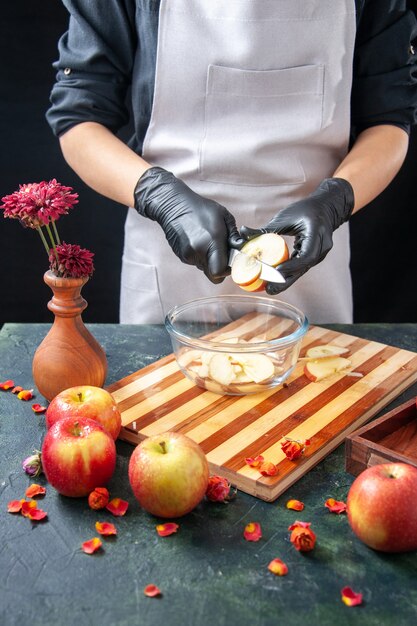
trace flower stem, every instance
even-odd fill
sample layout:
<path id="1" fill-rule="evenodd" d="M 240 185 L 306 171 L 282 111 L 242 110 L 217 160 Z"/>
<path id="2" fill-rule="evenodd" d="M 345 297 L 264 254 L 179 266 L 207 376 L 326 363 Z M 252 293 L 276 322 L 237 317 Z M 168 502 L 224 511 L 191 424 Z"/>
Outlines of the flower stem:
<path id="1" fill-rule="evenodd" d="M 39 226 L 38 225 L 37 230 L 39 233 L 45 248 L 47 253 L 49 259 L 49 247 L 43 232 L 41 227 Z"/>
<path id="2" fill-rule="evenodd" d="M 56 244 L 52 233 L 48 222 L 48 224 L 46 224 L 46 228 L 53 248 L 57 264 L 57 268 L 59 266 L 59 262 L 58 255 L 56 248 Z"/>
<path id="3" fill-rule="evenodd" d="M 58 233 L 56 225 L 55 220 L 52 220 L 52 224 L 54 232 L 55 238 L 56 243 L 59 245 L 61 244 L 60 238 Z"/>

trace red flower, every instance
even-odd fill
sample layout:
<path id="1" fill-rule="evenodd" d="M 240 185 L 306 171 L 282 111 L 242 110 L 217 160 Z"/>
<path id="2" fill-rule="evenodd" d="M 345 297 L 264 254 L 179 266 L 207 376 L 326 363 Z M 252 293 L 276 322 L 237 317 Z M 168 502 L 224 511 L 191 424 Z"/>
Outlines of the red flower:
<path id="1" fill-rule="evenodd" d="M 104 487 L 97 487 L 89 494 L 88 499 L 88 503 L 90 507 L 95 510 L 99 510 L 105 508 L 109 501 L 109 494 L 108 490 Z"/>
<path id="2" fill-rule="evenodd" d="M 306 446 L 310 445 L 310 440 L 307 439 L 303 441 L 293 440 L 289 438 L 284 438 L 286 439 L 282 444 L 281 442 L 281 447 L 284 453 L 288 459 L 292 461 L 300 458 L 302 454 L 304 454 Z"/>
<path id="3" fill-rule="evenodd" d="M 86 276 L 91 276 L 94 271 L 93 258 L 95 254 L 75 244 L 68 244 L 64 242 L 56 246 L 57 259 L 54 250 L 51 250 L 49 256 L 50 268 L 53 273 L 60 277 L 69 278 L 78 278 Z"/>
<path id="4" fill-rule="evenodd" d="M 3 203 L 0 207 L 4 212 L 4 217 L 19 219 L 24 226 L 34 228 L 48 224 L 52 221 L 56 221 L 60 216 L 68 213 L 69 209 L 73 207 L 78 201 L 78 194 L 71 192 L 73 188 L 63 186 L 54 179 L 48 182 L 44 181 L 37 183 L 33 183 L 20 185 L 19 190 L 2 198 Z"/>
<path id="5" fill-rule="evenodd" d="M 304 552 L 313 550 L 316 540 L 316 536 L 310 528 L 311 523 L 297 521 L 290 525 L 288 529 L 292 531 L 290 538 L 291 542 L 298 551 Z"/>
<path id="6" fill-rule="evenodd" d="M 209 477 L 209 480 L 206 492 L 206 496 L 208 500 L 215 502 L 226 502 L 229 498 L 231 486 L 227 479 L 220 476 L 214 475 Z"/>

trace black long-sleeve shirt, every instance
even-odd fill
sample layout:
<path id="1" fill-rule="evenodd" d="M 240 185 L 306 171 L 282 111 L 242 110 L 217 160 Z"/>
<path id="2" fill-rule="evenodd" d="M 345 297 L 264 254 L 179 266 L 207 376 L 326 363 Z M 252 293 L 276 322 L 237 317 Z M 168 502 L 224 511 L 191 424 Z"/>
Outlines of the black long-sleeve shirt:
<path id="1" fill-rule="evenodd" d="M 151 114 L 155 77 L 159 9 L 160 0 L 108 0 L 104 11 L 100 0 L 62 0 L 70 14 L 69 28 L 59 41 L 59 59 L 54 65 L 59 72 L 51 94 L 51 106 L 47 113 L 47 119 L 55 134 L 59 136 L 78 123 L 89 121 L 97 122 L 116 132 L 128 122 L 131 109 L 133 117 L 134 133 L 130 146 L 140 154 Z M 393 124 L 409 130 L 410 124 L 417 123 L 417 55 L 412 43 L 417 36 L 417 24 L 413 12 L 407 11 L 405 0 L 355 0 L 357 25 L 353 66 L 353 78 L 351 98 L 351 121 L 353 134 L 370 126 L 380 124 Z"/>

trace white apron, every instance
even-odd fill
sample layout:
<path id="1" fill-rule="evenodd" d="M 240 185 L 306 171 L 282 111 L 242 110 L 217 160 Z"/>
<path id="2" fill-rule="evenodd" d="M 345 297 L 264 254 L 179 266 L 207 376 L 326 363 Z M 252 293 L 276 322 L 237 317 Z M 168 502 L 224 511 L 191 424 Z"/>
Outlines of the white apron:
<path id="1" fill-rule="evenodd" d="M 352 63 L 356 25 L 354 0 L 161 0 L 153 109 L 143 148 L 143 158 L 150 163 L 170 170 L 199 194 L 223 204 L 235 216 L 238 226 L 261 227 L 282 208 L 311 192 L 323 179 L 332 175 L 347 151 L 350 127 L 350 102 Z M 212 284 L 201 271 L 180 261 L 171 250 L 159 225 L 129 209 L 125 227 L 125 243 L 122 268 L 120 323 L 161 323 L 170 307 L 190 299 L 216 294 L 245 293 L 228 278 L 219 285 Z M 352 299 L 349 266 L 349 227 L 346 223 L 334 232 L 334 246 L 324 261 L 310 270 L 290 288 L 276 297 L 299 306 L 313 323 L 352 322 Z"/>

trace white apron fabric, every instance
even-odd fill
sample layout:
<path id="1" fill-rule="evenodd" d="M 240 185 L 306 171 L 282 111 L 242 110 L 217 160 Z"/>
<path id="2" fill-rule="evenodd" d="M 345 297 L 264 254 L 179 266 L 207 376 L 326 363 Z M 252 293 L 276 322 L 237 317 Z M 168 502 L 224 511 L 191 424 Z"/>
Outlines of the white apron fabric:
<path id="1" fill-rule="evenodd" d="M 323 178 L 331 176 L 347 151 L 350 126 L 350 101 L 352 62 L 356 25 L 354 0 L 161 0 L 153 111 L 143 147 L 143 157 L 150 163 L 170 170 L 200 195 L 216 200 L 228 208 L 236 218 L 238 226 L 261 227 L 282 208 L 311 192 Z M 125 244 L 122 269 L 120 323 L 161 323 L 170 307 L 190 299 L 216 294 L 245 293 L 228 278 L 219 285 L 214 285 L 196 267 L 183 264 L 172 252 L 159 225 L 129 209 L 125 227 Z M 334 233 L 334 247 L 324 261 L 310 270 L 290 288 L 276 297 L 300 307 L 312 323 L 352 322 L 352 299 L 349 266 L 349 227 L 346 223 Z"/>

